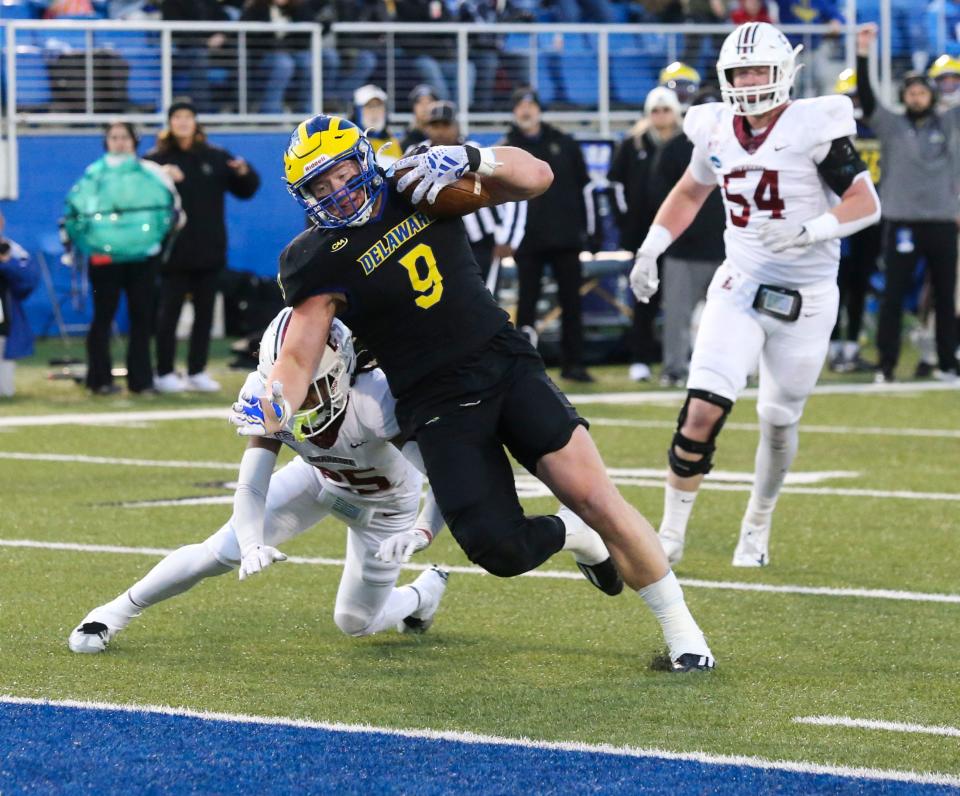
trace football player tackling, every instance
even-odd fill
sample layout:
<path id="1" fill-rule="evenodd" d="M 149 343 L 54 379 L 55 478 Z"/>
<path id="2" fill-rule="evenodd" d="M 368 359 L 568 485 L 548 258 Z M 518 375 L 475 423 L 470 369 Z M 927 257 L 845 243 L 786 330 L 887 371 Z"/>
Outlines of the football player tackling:
<path id="1" fill-rule="evenodd" d="M 710 471 L 716 439 L 733 405 L 759 360 L 759 394 L 757 408 L 761 429 L 754 484 L 733 558 L 733 566 L 766 566 L 772 515 L 782 483 L 798 449 L 798 422 L 823 366 L 837 312 L 839 239 L 877 222 L 881 206 L 867 171 L 850 140 L 856 130 L 851 99 L 842 95 L 790 101 L 800 47 L 793 49 L 781 31 L 766 23 L 748 23 L 737 28 L 723 43 L 716 66 L 724 102 L 693 107 L 685 114 L 684 131 L 695 146 L 690 166 L 660 208 L 636 258 L 630 279 L 638 300 L 647 301 L 658 288 L 657 259 L 688 226 L 711 191 L 720 186 L 727 214 L 725 235 L 726 259 L 712 280 L 693 352 L 686 398 L 668 454 L 669 468 L 659 540 L 673 565 L 682 559 L 688 520 L 703 476 Z"/>
<path id="2" fill-rule="evenodd" d="M 376 357 L 397 400 L 396 413 L 403 436 L 416 439 L 439 506 L 453 536 L 472 561 L 498 577 L 510 577 L 533 570 L 561 550 L 571 551 L 585 576 L 607 594 L 618 594 L 626 582 L 649 606 L 661 624 L 674 671 L 712 670 L 714 659 L 651 527 L 614 487 L 583 420 L 549 378 L 538 354 L 485 289 L 460 217 L 438 218 L 416 206 L 425 197 L 428 203 L 464 175 L 478 175 L 494 203 L 532 198 L 550 188 L 553 174 L 547 164 L 514 147 L 479 149 L 469 145 L 435 147 L 397 162 L 396 171 L 410 168 L 394 187 L 374 161 L 372 148 L 360 130 L 344 119 L 320 115 L 304 121 L 292 135 L 284 159 L 288 188 L 315 224 L 289 244 L 281 256 L 279 280 L 292 314 L 289 330 L 268 382 L 282 384 L 282 401 L 264 395 L 258 408 L 266 432 L 286 428 L 292 406 L 300 406 L 309 384 L 304 375 L 316 368 L 335 315 L 349 324 Z M 555 515 L 526 516 L 517 496 L 513 470 L 504 447 L 528 470 L 545 483 L 566 507 Z M 417 184 L 410 199 L 402 193 L 411 182 Z"/>
<path id="3" fill-rule="evenodd" d="M 410 586 L 395 587 L 402 561 L 429 545 L 444 523 L 429 491 L 419 517 L 417 513 L 422 489 L 421 461 L 415 443 L 406 443 L 402 453 L 391 441 L 398 435 L 393 399 L 381 370 L 361 368 L 359 374 L 350 330 L 336 320 L 301 408 L 293 417 L 292 429 L 269 437 L 253 435 L 242 458 L 232 518 L 205 542 L 182 547 L 167 556 L 142 579 L 113 600 L 94 609 L 68 637 L 73 652 L 101 653 L 112 638 L 145 608 L 186 591 L 204 579 L 238 568 L 241 581 L 286 556 L 275 547 L 297 536 L 330 515 L 348 524 L 346 560 L 334 608 L 334 622 L 347 635 L 364 636 L 396 626 L 402 632 L 422 632 L 430 626 L 446 585 L 447 573 L 435 568 L 425 571 Z M 259 369 L 249 376 L 231 418 L 242 434 L 254 433 L 248 411 L 274 363 L 290 322 L 291 310 L 285 308 L 270 325 L 261 340 Z M 299 456 L 273 475 L 273 469 L 282 443 L 291 447 Z"/>

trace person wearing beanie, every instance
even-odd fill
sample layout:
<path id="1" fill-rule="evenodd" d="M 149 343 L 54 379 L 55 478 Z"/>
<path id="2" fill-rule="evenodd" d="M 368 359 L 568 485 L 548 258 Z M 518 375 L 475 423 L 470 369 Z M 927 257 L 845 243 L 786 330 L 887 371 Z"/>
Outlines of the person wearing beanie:
<path id="1" fill-rule="evenodd" d="M 528 201 L 525 234 L 515 254 L 519 287 L 516 325 L 534 341 L 537 337 L 535 326 L 543 272 L 548 264 L 557 284 L 562 326 L 562 378 L 580 382 L 589 382 L 593 380 L 583 364 L 583 342 L 580 289 L 582 282 L 580 255 L 586 245 L 587 231 L 584 189 L 590 181 L 580 145 L 573 137 L 543 121 L 539 96 L 532 87 L 520 87 L 513 94 L 514 121 L 506 135 L 505 144 L 522 149 L 549 164 L 554 174 L 553 184 L 541 195 Z"/>
<path id="2" fill-rule="evenodd" d="M 188 389 L 206 392 L 217 392 L 221 386 L 206 373 L 215 297 L 220 273 L 226 267 L 227 237 L 225 218 L 225 196 L 228 192 L 241 199 L 251 198 L 259 188 L 260 180 L 256 172 L 245 160 L 209 143 L 196 115 L 196 109 L 191 100 L 184 98 L 173 101 L 168 110 L 168 125 L 158 136 L 156 147 L 145 156 L 162 166 L 176 185 L 187 220 L 176 241 L 169 257 L 161 266 L 160 304 L 157 329 L 157 376 L 154 385 L 159 392 L 180 392 Z M 174 371 L 176 348 L 176 329 L 183 303 L 189 294 L 194 310 L 194 320 L 190 336 L 186 380 Z"/>
<path id="3" fill-rule="evenodd" d="M 681 107 L 677 94 L 671 89 L 659 85 L 649 92 L 644 102 L 644 115 L 616 149 L 607 178 L 623 188 L 617 190 L 617 196 L 623 198 L 620 217 L 620 247 L 628 251 L 635 252 L 646 235 L 658 205 L 651 195 L 651 178 L 664 146 L 680 132 Z M 628 376 L 635 381 L 648 381 L 652 378 L 650 366 L 661 359 L 654 329 L 660 303 L 658 294 L 647 304 L 635 303 L 630 344 L 632 360 Z"/>
<path id="4" fill-rule="evenodd" d="M 437 91 L 434 87 L 425 83 L 414 86 L 409 95 L 409 104 L 413 117 L 404 137 L 401 142 L 401 150 L 405 152 L 429 138 L 425 130 L 430 108 L 439 98 Z"/>

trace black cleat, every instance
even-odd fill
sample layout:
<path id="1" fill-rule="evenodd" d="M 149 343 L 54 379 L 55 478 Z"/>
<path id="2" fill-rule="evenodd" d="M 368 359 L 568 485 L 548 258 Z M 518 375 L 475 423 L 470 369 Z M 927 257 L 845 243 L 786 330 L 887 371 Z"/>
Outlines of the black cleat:
<path id="1" fill-rule="evenodd" d="M 675 673 L 682 673 L 696 671 L 711 671 L 715 669 L 715 659 L 710 655 L 700 655 L 692 653 L 684 653 L 671 662 L 671 671 Z"/>
<path id="2" fill-rule="evenodd" d="M 597 565 L 588 565 L 576 562 L 582 574 L 594 585 L 606 594 L 612 596 L 618 595 L 623 591 L 624 583 L 610 557 Z"/>

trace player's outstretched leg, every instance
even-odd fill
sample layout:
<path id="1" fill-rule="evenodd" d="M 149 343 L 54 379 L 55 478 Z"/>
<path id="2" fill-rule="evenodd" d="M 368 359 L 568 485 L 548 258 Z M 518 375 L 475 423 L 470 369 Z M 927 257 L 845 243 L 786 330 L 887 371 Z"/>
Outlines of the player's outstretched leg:
<path id="1" fill-rule="evenodd" d="M 569 508 L 561 505 L 556 514 L 564 524 L 566 536 L 563 549 L 571 552 L 580 571 L 593 585 L 608 595 L 615 596 L 623 591 L 623 581 L 613 562 L 610 554 L 599 535 Z"/>
<path id="2" fill-rule="evenodd" d="M 770 563 L 768 549 L 773 513 L 781 487 L 798 449 L 798 423 L 778 426 L 760 418 L 760 437 L 755 460 L 755 478 L 746 512 L 742 521 L 739 540 L 733 556 L 732 565 L 738 567 L 761 567 Z"/>
<path id="3" fill-rule="evenodd" d="M 69 637 L 68 644 L 74 653 L 96 653 L 103 652 L 112 639 L 146 608 L 188 590 L 202 579 L 230 571 L 231 567 L 219 562 L 205 543 L 180 547 L 160 561 L 146 576 L 113 600 L 91 610 Z"/>
<path id="4" fill-rule="evenodd" d="M 608 477 L 604 463 L 586 429 L 578 426 L 564 448 L 541 457 L 537 467 L 537 475 L 556 495 L 602 537 L 625 583 L 645 601 L 660 623 L 674 672 L 714 669 L 714 658 L 703 634 L 686 605 L 682 590 L 666 559 L 657 537 L 649 523 L 624 500 Z"/>

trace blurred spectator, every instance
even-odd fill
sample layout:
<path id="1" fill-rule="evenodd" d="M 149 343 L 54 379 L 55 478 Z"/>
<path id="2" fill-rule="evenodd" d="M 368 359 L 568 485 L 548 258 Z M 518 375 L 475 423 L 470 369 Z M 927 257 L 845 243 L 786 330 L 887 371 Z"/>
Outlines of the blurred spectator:
<path id="1" fill-rule="evenodd" d="M 540 99 L 533 88 L 520 88 L 515 93 L 513 103 L 514 122 L 506 136 L 505 143 L 525 150 L 548 163 L 553 171 L 554 181 L 543 195 L 529 201 L 525 235 L 515 256 L 519 286 L 516 326 L 536 341 L 535 323 L 544 267 L 549 264 L 558 289 L 558 298 L 562 313 L 562 378 L 583 382 L 594 380 L 583 366 L 583 347 L 580 290 L 582 279 L 580 256 L 586 241 L 586 220 L 583 190 L 590 181 L 580 146 L 571 136 L 542 121 Z"/>
<path id="2" fill-rule="evenodd" d="M 67 195 L 64 224 L 68 239 L 85 258 L 93 299 L 93 317 L 86 340 L 87 356 L 86 386 L 95 394 L 106 395 L 120 390 L 113 384 L 110 348 L 111 328 L 122 292 L 126 293 L 130 326 L 126 360 L 128 389 L 134 394 L 150 390 L 154 387 L 150 348 L 157 294 L 157 265 L 180 216 L 179 198 L 170 177 L 155 163 L 136 158 L 138 139 L 133 124 L 116 121 L 107 127 L 105 138 L 106 154 L 89 166 Z"/>
<path id="3" fill-rule="evenodd" d="M 684 48 L 681 60 L 697 68 L 703 69 L 713 65 L 722 38 L 711 34 L 699 34 L 692 31 L 684 36 Z M 724 24 L 729 20 L 725 0 L 683 0 L 686 23 L 711 25 Z"/>
<path id="4" fill-rule="evenodd" d="M 928 70 L 928 77 L 934 80 L 938 93 L 938 110 L 942 112 L 960 105 L 960 59 L 947 54 L 943 54 L 937 58 Z"/>
<path id="5" fill-rule="evenodd" d="M 404 153 L 409 149 L 428 139 L 425 129 L 431 107 L 438 99 L 437 91 L 430 84 L 419 84 L 410 92 L 409 103 L 413 118 L 401 143 L 401 148 Z"/>
<path id="6" fill-rule="evenodd" d="M 47 5 L 43 13 L 43 19 L 97 17 L 91 0 L 52 0 Z"/>
<path id="7" fill-rule="evenodd" d="M 545 0 L 544 5 L 552 11 L 555 21 L 563 23 L 570 23 L 585 22 L 601 24 L 609 24 L 615 21 L 609 0 Z"/>
<path id="8" fill-rule="evenodd" d="M 27 253 L 19 244 L 3 235 L 5 224 L 5 218 L 0 213 L 0 397 L 12 397 L 15 392 L 15 360 L 29 356 L 33 353 L 33 335 L 22 303 L 38 284 L 38 277 Z"/>
<path id="9" fill-rule="evenodd" d="M 173 43 L 175 48 L 174 67 L 175 78 L 184 94 L 190 95 L 200 113 L 212 113 L 232 104 L 234 95 L 236 60 L 236 52 L 227 34 L 217 31 L 182 32 L 173 34 Z M 161 8 L 163 20 L 202 22 L 225 22 L 230 20 L 230 16 L 218 0 L 162 0 Z M 215 70 L 221 76 L 212 84 L 211 77 Z"/>
<path id="10" fill-rule="evenodd" d="M 384 169 L 401 157 L 402 153 L 399 140 L 389 132 L 387 105 L 388 94 L 377 86 L 370 83 L 357 89 L 354 93 L 353 102 L 355 111 L 354 118 L 359 127 L 364 131 L 374 150 L 378 164 Z"/>
<path id="11" fill-rule="evenodd" d="M 260 99 L 258 112 L 268 114 L 283 114 L 285 99 L 294 113 L 308 113 L 311 72 L 311 37 L 309 33 L 278 31 L 274 33 L 247 33 L 248 49 L 252 62 L 250 86 Z M 315 21 L 317 10 L 311 0 L 247 0 L 240 18 L 243 22 L 268 22 L 279 24 Z M 334 85 L 337 61 L 336 50 L 331 47 L 322 47 L 324 84 Z"/>
<path id="12" fill-rule="evenodd" d="M 184 390 L 217 391 L 220 387 L 205 371 L 208 358 L 214 303 L 219 274 L 226 265 L 227 237 L 224 215 L 225 192 L 229 192 L 241 199 L 253 197 L 260 183 L 258 175 L 243 158 L 235 158 L 225 150 L 210 144 L 196 118 L 196 110 L 189 100 L 174 101 L 168 111 L 168 127 L 159 134 L 156 147 L 146 156 L 164 166 L 177 186 L 188 221 L 177 239 L 168 260 L 161 265 L 160 307 L 157 334 L 157 377 L 155 385 L 159 392 L 180 392 Z M 195 317 L 190 337 L 187 377 L 185 382 L 174 371 L 176 344 L 176 329 L 183 303 L 188 294 L 191 298 Z"/>
<path id="13" fill-rule="evenodd" d="M 955 109 L 942 114 L 935 111 L 935 86 L 926 76 L 909 72 L 901 82 L 900 96 L 906 112 L 894 112 L 877 102 L 870 83 L 868 53 L 877 33 L 874 25 L 864 25 L 857 33 L 857 88 L 864 121 L 872 127 L 880 141 L 884 178 L 880 186 L 885 226 L 882 246 L 886 283 L 878 321 L 877 344 L 880 355 L 878 381 L 892 382 L 900 354 L 903 299 L 911 288 L 918 259 L 924 257 L 934 296 L 939 371 L 935 375 L 948 382 L 957 380 L 955 300 L 957 277 L 957 219 L 960 214 L 957 185 L 960 180 L 960 116 Z"/>
<path id="14" fill-rule="evenodd" d="M 109 0 L 108 7 L 108 15 L 111 19 L 132 21 L 141 20 L 155 20 L 161 18 L 159 4 L 151 0 Z"/>
<path id="15" fill-rule="evenodd" d="M 481 112 L 495 110 L 495 95 L 498 67 L 509 77 L 509 84 L 502 105 L 506 105 L 514 86 L 528 83 L 529 57 L 525 54 L 505 51 L 503 35 L 488 33 L 471 33 L 468 39 L 469 57 L 476 70 L 475 94 L 471 97 L 471 109 Z M 462 22 L 487 24 L 491 23 L 532 22 L 532 15 L 513 6 L 509 0 L 459 0 L 457 11 L 457 20 Z"/>
<path id="16" fill-rule="evenodd" d="M 424 34 L 400 34 L 396 36 L 397 44 L 404 50 L 404 58 L 411 61 L 417 82 L 430 84 L 440 99 L 452 99 L 456 97 L 458 70 L 455 34 L 446 33 L 429 34 L 430 24 L 420 24 Z M 454 20 L 443 0 L 396 0 L 396 21 L 417 23 L 450 22 Z M 468 82 L 468 94 L 472 97 L 476 76 L 476 67 L 471 61 L 467 63 Z"/>
<path id="17" fill-rule="evenodd" d="M 701 77 L 698 71 L 683 62 L 677 61 L 670 64 L 659 73 L 659 85 L 671 90 L 675 93 L 679 102 L 681 109 L 685 110 L 699 90 L 701 85 Z"/>
<path id="18" fill-rule="evenodd" d="M 780 25 L 806 24 L 829 25 L 833 36 L 841 32 L 844 19 L 833 0 L 772 0 L 770 4 L 771 14 L 775 5 L 778 10 L 775 15 Z M 828 92 L 833 81 L 834 67 L 829 63 L 832 48 L 821 46 L 824 38 L 820 35 L 787 35 L 793 45 L 804 44 L 806 62 L 813 85 Z"/>
<path id="19" fill-rule="evenodd" d="M 663 258 L 663 283 L 661 287 L 663 315 L 663 369 L 660 381 L 661 386 L 683 386 L 687 379 L 692 346 L 692 321 L 696 306 L 706 299 L 707 290 L 714 273 L 724 258 L 725 213 L 720 191 L 713 191 L 690 226 L 665 252 Z M 694 146 L 685 135 L 678 135 L 665 143 L 653 171 L 651 185 L 654 206 L 659 206 L 680 179 L 690 163 Z M 693 98 L 692 105 L 721 101 L 720 93 L 712 89 L 704 89 Z"/>
<path id="20" fill-rule="evenodd" d="M 871 277 L 877 268 L 882 241 L 880 224 L 874 224 L 841 241 L 841 254 L 838 273 L 839 307 L 837 322 L 831 335 L 828 363 L 833 372 L 849 372 L 873 370 L 873 366 L 864 361 L 860 356 L 859 340 L 866 297 Z M 846 69 L 839 74 L 833 93 L 849 96 L 854 103 L 857 120 L 857 133 L 854 143 L 858 153 L 868 168 L 872 180 L 880 191 L 880 142 L 874 132 L 864 123 L 857 93 L 856 72 L 852 69 Z"/>
<path id="21" fill-rule="evenodd" d="M 751 22 L 762 22 L 774 24 L 775 20 L 771 16 L 770 11 L 765 0 L 736 0 L 736 5 L 731 9 L 730 20 L 737 26 Z"/>
<path id="22" fill-rule="evenodd" d="M 666 144 L 680 133 L 680 105 L 676 94 L 668 88 L 658 86 L 649 92 L 644 102 L 644 117 L 636 123 L 630 133 L 621 143 L 614 156 L 608 175 L 610 181 L 622 185 L 625 203 L 621 226 L 620 247 L 634 253 L 645 237 L 659 205 L 652 193 L 652 177 Z M 635 381 L 648 381 L 651 377 L 651 365 L 661 359 L 653 327 L 660 307 L 659 292 L 647 303 L 635 303 L 631 341 L 632 362 L 628 376 Z"/>

